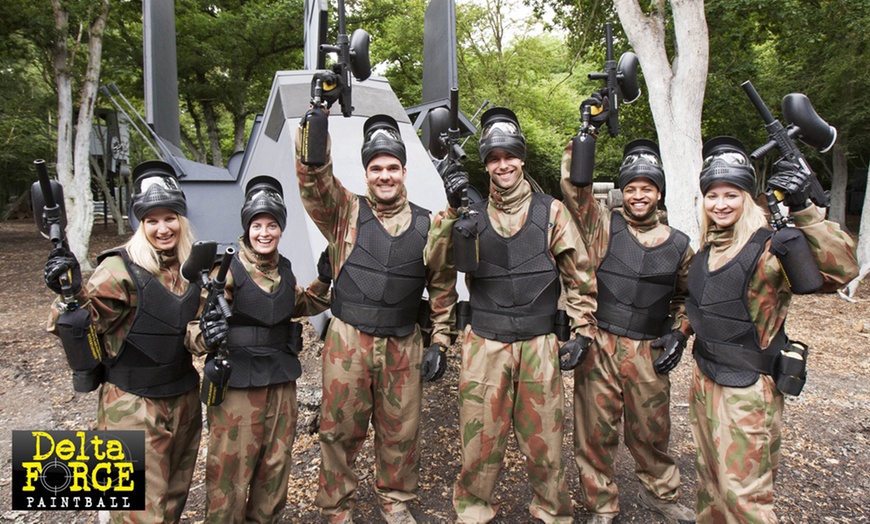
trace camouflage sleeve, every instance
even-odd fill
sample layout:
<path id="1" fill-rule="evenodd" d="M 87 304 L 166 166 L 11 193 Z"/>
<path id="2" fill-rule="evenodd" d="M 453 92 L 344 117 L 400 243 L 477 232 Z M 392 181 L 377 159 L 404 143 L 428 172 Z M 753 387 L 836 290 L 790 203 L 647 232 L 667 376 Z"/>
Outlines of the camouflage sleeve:
<path id="1" fill-rule="evenodd" d="M 566 207 L 559 200 L 554 200 L 550 212 L 550 221 L 553 225 L 551 229 L 550 249 L 562 278 L 566 296 L 566 310 L 571 320 L 573 333 L 593 338 L 596 331 L 594 313 L 597 308 L 597 287 L 595 269 L 590 263 L 587 251 Z"/>
<path id="2" fill-rule="evenodd" d="M 561 166 L 561 177 L 560 184 L 563 196 L 563 202 L 574 219 L 577 229 L 584 243 L 587 247 L 593 267 L 597 267 L 606 248 L 608 239 L 611 212 L 594 198 L 592 185 L 584 187 L 576 187 L 569 180 L 572 155 L 570 142 L 564 151 Z"/>
<path id="3" fill-rule="evenodd" d="M 694 254 L 694 250 L 689 246 L 678 270 L 674 294 L 670 306 L 670 315 L 674 320 L 671 329 L 679 329 L 686 337 L 690 336 L 691 332 L 685 304 L 688 294 L 688 273 Z"/>
<path id="4" fill-rule="evenodd" d="M 300 162 L 301 150 L 301 128 L 297 128 L 295 147 L 295 156 L 297 176 L 301 198 L 306 211 L 331 246 L 344 238 L 344 233 L 348 220 L 352 213 L 357 201 L 356 195 L 346 189 L 334 175 L 331 154 L 331 139 L 328 140 L 326 165 L 320 167 L 306 166 Z"/>
<path id="5" fill-rule="evenodd" d="M 432 216 L 428 238 L 424 253 L 424 259 L 427 270 L 427 286 L 431 311 L 430 316 L 433 325 L 432 340 L 448 348 L 456 336 L 454 310 L 457 299 L 456 283 L 457 275 L 453 258 L 452 227 L 459 215 L 451 208 Z"/>
<path id="6" fill-rule="evenodd" d="M 316 278 L 304 290 L 301 286 L 297 285 L 295 294 L 296 298 L 296 302 L 293 314 L 294 317 L 312 316 L 321 313 L 330 307 L 331 303 L 330 284 L 321 281 Z"/>
<path id="7" fill-rule="evenodd" d="M 808 208 L 794 213 L 795 224 L 805 235 L 811 250 L 818 264 L 824 283 L 819 292 L 833 292 L 844 286 L 858 275 L 858 267 L 855 242 L 837 223 L 824 219 L 823 212 L 811 204 Z"/>

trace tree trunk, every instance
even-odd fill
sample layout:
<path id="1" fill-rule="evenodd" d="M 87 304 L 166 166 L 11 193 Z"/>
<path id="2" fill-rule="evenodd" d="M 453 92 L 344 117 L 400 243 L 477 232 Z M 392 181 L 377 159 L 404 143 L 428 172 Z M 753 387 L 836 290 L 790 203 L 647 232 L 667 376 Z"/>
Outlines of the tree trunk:
<path id="1" fill-rule="evenodd" d="M 842 229 L 846 230 L 846 190 L 848 175 L 848 162 L 842 147 L 836 144 L 833 150 L 833 161 L 832 184 L 830 194 L 830 206 L 827 212 L 827 219 L 839 224 Z"/>
<path id="2" fill-rule="evenodd" d="M 699 217 L 701 197 L 698 182 L 702 161 L 701 117 L 709 56 L 709 40 L 703 2 L 692 0 L 674 0 L 670 2 L 674 25 L 675 54 L 672 63 L 668 58 L 666 48 L 665 20 L 667 8 L 665 0 L 654 0 L 651 15 L 644 14 L 636 0 L 613 0 L 620 20 L 647 79 L 656 78 L 656 82 L 647 82 L 651 111 L 656 125 L 664 170 L 666 174 L 666 203 L 670 224 L 686 233 L 692 240 L 693 246 L 697 247 L 700 238 Z"/>
<path id="3" fill-rule="evenodd" d="M 84 270 L 92 269 L 88 256 L 89 244 L 93 221 L 93 201 L 91 191 L 91 177 L 89 161 L 91 129 L 99 76 L 101 59 L 102 39 L 109 7 L 109 0 L 94 0 L 90 6 L 88 24 L 87 64 L 84 76 L 75 82 L 81 86 L 78 98 L 78 120 L 73 134 L 73 84 L 72 77 L 76 52 L 70 54 L 68 49 L 69 29 L 69 13 L 61 4 L 61 0 L 52 0 L 56 33 L 52 54 L 54 73 L 58 91 L 58 155 L 56 167 L 59 181 L 63 185 L 67 218 L 66 236 L 71 250 L 76 254 Z M 80 51 L 81 31 L 76 39 L 76 51 Z"/>
<path id="4" fill-rule="evenodd" d="M 206 125 L 209 142 L 211 157 L 211 165 L 220 167 L 223 165 L 222 158 L 222 153 L 220 145 L 220 138 L 218 129 L 217 118 L 212 104 L 208 102 L 203 104 L 203 112 Z"/>
<path id="5" fill-rule="evenodd" d="M 857 250 L 857 257 L 859 268 L 859 276 L 849 283 L 846 287 L 848 296 L 852 297 L 857 291 L 858 286 L 863 279 L 870 271 L 870 167 L 868 167 L 867 178 L 867 185 L 865 192 L 858 237 Z"/>
<path id="6" fill-rule="evenodd" d="M 100 187 L 113 218 L 117 225 L 117 235 L 125 235 L 125 229 L 123 216 L 117 201 L 110 190 L 107 180 L 107 172 L 105 168 L 101 168 L 99 164 L 94 157 L 90 157 L 90 162 L 94 175 L 93 177 L 97 182 Z"/>

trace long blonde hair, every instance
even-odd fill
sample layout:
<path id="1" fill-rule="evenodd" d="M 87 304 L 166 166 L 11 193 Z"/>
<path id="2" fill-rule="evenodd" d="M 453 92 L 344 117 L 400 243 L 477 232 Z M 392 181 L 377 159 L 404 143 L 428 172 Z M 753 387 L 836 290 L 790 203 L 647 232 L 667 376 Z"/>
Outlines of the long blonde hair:
<path id="1" fill-rule="evenodd" d="M 160 266 L 158 252 L 148 239 L 145 232 L 144 220 L 140 222 L 132 237 L 123 245 L 132 261 L 156 276 L 160 274 Z M 190 254 L 194 239 L 192 227 L 188 219 L 182 215 L 177 215 L 180 227 L 176 249 L 179 263 L 183 264 Z"/>
<path id="2" fill-rule="evenodd" d="M 744 197 L 742 213 L 735 223 L 731 227 L 734 231 L 732 244 L 725 251 L 726 255 L 730 258 L 742 249 L 756 231 L 768 225 L 768 221 L 764 209 L 756 203 L 751 194 L 741 188 L 740 191 Z M 711 229 L 715 227 L 715 223 L 709 218 L 708 214 L 705 209 L 701 217 L 701 229 L 703 233 L 701 239 L 700 247 L 703 249 L 707 242 L 707 234 Z"/>

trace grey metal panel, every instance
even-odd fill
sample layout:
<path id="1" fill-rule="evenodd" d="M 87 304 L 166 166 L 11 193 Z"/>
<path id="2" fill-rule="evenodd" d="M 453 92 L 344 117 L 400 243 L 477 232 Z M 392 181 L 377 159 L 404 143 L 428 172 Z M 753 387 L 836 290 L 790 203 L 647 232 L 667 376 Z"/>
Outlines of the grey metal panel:
<path id="1" fill-rule="evenodd" d="M 175 146 L 181 148 L 178 100 L 177 60 L 175 30 L 174 0 L 143 0 L 143 47 L 146 120 L 152 124 L 156 133 Z"/>
<path id="2" fill-rule="evenodd" d="M 423 103 L 442 99 L 448 97 L 451 88 L 458 86 L 458 80 L 456 50 L 456 29 L 454 0 L 431 0 L 426 10 L 424 24 L 423 74 L 422 97 Z"/>

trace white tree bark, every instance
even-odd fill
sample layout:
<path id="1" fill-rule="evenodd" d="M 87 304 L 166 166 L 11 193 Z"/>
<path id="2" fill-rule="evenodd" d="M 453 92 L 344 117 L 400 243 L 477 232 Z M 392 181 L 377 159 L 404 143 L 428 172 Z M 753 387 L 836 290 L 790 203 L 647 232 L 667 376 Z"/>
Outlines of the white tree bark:
<path id="1" fill-rule="evenodd" d="M 64 188 L 64 196 L 67 219 L 66 236 L 71 249 L 77 256 L 84 270 L 92 269 L 88 256 L 89 244 L 93 221 L 93 200 L 91 192 L 91 175 L 89 159 L 90 134 L 93 121 L 93 110 L 97 94 L 101 60 L 102 41 L 110 0 L 91 0 L 88 21 L 87 64 L 84 77 L 78 79 L 77 84 L 81 86 L 78 96 L 78 117 L 73 134 L 73 81 L 74 61 L 81 42 L 81 28 L 76 38 L 76 46 L 73 53 L 69 52 L 68 42 L 70 35 L 69 14 L 60 0 L 52 0 L 56 32 L 53 54 L 54 73 L 58 91 L 58 155 L 56 168 L 59 180 Z"/>
<path id="2" fill-rule="evenodd" d="M 836 145 L 833 149 L 833 161 L 832 182 L 830 194 L 830 205 L 827 212 L 827 219 L 839 224 L 842 229 L 846 230 L 846 190 L 848 174 L 848 164 L 845 154 L 840 146 Z"/>
<path id="3" fill-rule="evenodd" d="M 857 250 L 857 256 L 859 268 L 859 275 L 845 287 L 849 297 L 853 297 L 860 283 L 870 271 L 870 167 L 868 167 L 867 179 L 868 185 L 865 192 L 858 237 Z"/>
<path id="4" fill-rule="evenodd" d="M 709 56 L 709 39 L 703 0 L 652 0 L 652 13 L 646 16 L 636 0 L 613 0 L 620 20 L 633 49 L 637 53 L 645 78 L 652 115 L 656 126 L 663 165 L 666 175 L 666 202 L 669 224 L 685 232 L 692 240 L 693 247 L 697 247 L 700 238 L 699 219 L 701 197 L 698 182 L 702 161 L 701 119 Z M 665 33 L 666 3 L 671 5 L 675 34 L 670 38 Z M 676 42 L 673 60 L 669 61 L 665 47 L 666 37 Z"/>

